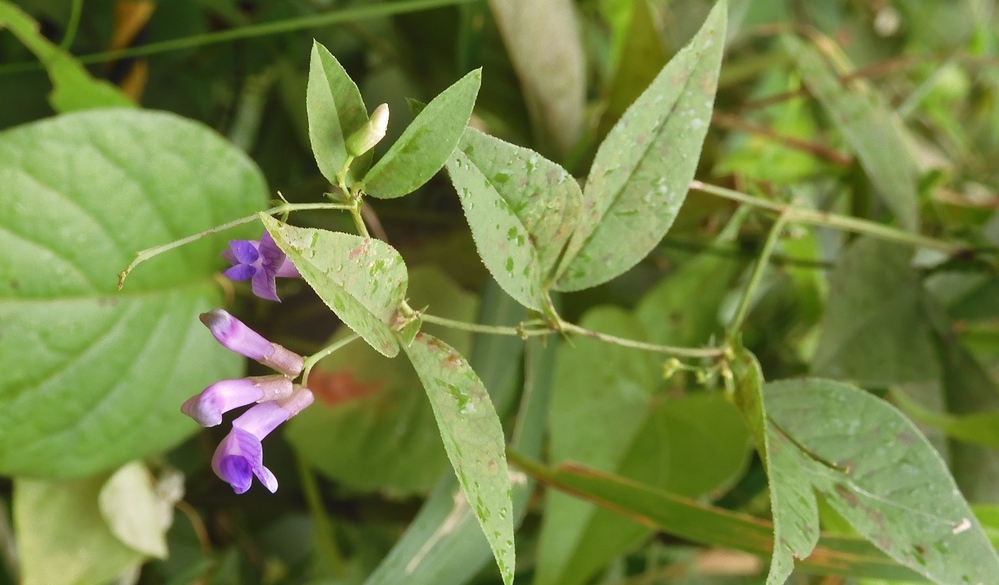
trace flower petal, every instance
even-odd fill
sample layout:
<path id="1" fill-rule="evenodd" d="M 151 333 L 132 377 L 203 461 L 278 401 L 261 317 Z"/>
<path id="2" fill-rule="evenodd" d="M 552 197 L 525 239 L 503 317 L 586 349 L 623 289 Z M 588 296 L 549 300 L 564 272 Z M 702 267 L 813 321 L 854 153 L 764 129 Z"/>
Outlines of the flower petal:
<path id="1" fill-rule="evenodd" d="M 229 244 L 232 255 L 238 263 L 247 264 L 251 264 L 255 262 L 259 259 L 260 255 L 258 251 L 258 244 L 256 242 L 248 240 L 232 240 Z"/>
<path id="2" fill-rule="evenodd" d="M 290 418 L 291 413 L 274 400 L 255 405 L 233 421 L 233 427 L 255 437 L 259 442 L 282 423 Z"/>
<path id="3" fill-rule="evenodd" d="M 274 301 L 281 302 L 276 292 L 276 284 L 274 272 L 262 267 L 252 277 L 252 289 L 254 294 L 258 297 Z"/>
<path id="4" fill-rule="evenodd" d="M 259 439 L 253 435 L 235 426 L 230 433 L 223 439 L 216 450 L 212 459 L 212 468 L 219 477 L 231 485 L 236 493 L 243 493 L 248 490 L 254 475 L 261 476 L 263 450 Z"/>
<path id="5" fill-rule="evenodd" d="M 255 276 L 258 271 L 255 267 L 245 264 L 238 264 L 224 271 L 223 270 L 223 275 L 232 280 L 239 281 L 247 280 Z"/>
<path id="6" fill-rule="evenodd" d="M 226 348 L 256 361 L 263 361 L 274 353 L 275 349 L 273 344 L 227 312 L 221 309 L 216 309 L 200 315 L 200 319 L 210 330 L 215 338 Z"/>

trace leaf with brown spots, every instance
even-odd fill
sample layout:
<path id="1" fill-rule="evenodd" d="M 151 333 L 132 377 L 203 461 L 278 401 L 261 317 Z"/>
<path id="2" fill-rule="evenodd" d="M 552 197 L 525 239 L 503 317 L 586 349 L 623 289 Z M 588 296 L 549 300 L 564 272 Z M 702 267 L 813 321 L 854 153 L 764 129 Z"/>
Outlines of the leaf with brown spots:
<path id="1" fill-rule="evenodd" d="M 767 585 L 782 585 L 792 567 L 792 557 L 808 556 L 817 539 L 819 526 L 816 491 L 863 536 L 899 563 L 940 584 L 992 583 L 999 572 L 999 558 L 937 452 L 908 419 L 886 402 L 853 386 L 829 380 L 803 379 L 770 383 L 763 389 L 768 418 L 767 448 L 773 512 L 778 544 Z"/>
<path id="2" fill-rule="evenodd" d="M 398 354 L 399 348 L 391 326 L 400 305 L 405 299 L 408 282 L 408 274 L 402 258 L 396 250 L 382 241 L 350 234 L 319 229 L 292 227 L 261 213 L 261 220 L 277 244 L 293 263 L 304 279 L 343 322 L 383 355 L 393 357 Z"/>
<path id="3" fill-rule="evenodd" d="M 447 453 L 469 505 L 475 514 L 495 557 L 505 585 L 511 585 L 515 567 L 512 500 L 512 487 L 506 462 L 504 433 L 495 409 L 483 384 L 464 358 L 454 349 L 435 337 L 419 332 L 411 344 L 403 346 L 423 384 L 430 401 Z"/>

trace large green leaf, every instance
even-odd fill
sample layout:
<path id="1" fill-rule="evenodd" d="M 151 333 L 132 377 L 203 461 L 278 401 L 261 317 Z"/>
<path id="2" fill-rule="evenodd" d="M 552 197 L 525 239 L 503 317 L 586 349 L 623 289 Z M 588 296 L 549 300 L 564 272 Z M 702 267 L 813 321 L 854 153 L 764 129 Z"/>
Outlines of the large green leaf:
<path id="1" fill-rule="evenodd" d="M 788 54 L 796 60 L 805 84 L 830 115 L 836 126 L 857 155 L 861 165 L 884 200 L 904 228 L 915 231 L 919 227 L 917 180 L 917 167 L 905 141 L 903 125 L 884 97 L 863 80 L 854 80 L 844 86 L 816 48 L 791 35 L 783 39 Z"/>
<path id="2" fill-rule="evenodd" d="M 550 412 L 551 457 L 554 462 L 573 461 L 693 497 L 709 495 L 733 482 L 748 460 L 747 436 L 736 409 L 719 394 L 699 394 L 670 400 L 660 390 L 662 383 L 658 359 L 651 354 L 606 344 L 592 339 L 580 339 L 560 352 Z M 540 541 L 537 580 L 538 585 L 585 583 L 601 566 L 649 534 L 647 528 L 614 514 L 559 493 L 549 493 Z M 588 328 L 631 339 L 644 340 L 646 336 L 640 323 L 621 309 L 604 307 L 588 311 L 581 324 Z M 713 461 L 711 466 L 698 465 L 703 461 Z"/>
<path id="3" fill-rule="evenodd" d="M 912 251 L 908 247 L 871 238 L 860 238 L 851 244 L 842 255 L 830 278 L 830 296 L 821 325 L 821 331 L 811 370 L 818 375 L 852 380 L 860 383 L 885 386 L 899 383 L 931 380 L 939 377 L 940 369 L 933 337 L 932 323 L 926 313 L 925 294 L 917 276 L 910 266 Z"/>
<path id="4" fill-rule="evenodd" d="M 482 382 L 461 355 L 442 341 L 424 333 L 419 333 L 412 342 L 404 347 L 426 390 L 448 455 L 462 489 L 466 504 L 473 511 L 492 550 L 505 585 L 512 584 L 515 568 L 515 557 L 511 482 L 505 458 L 505 440 L 501 424 Z"/>
<path id="5" fill-rule="evenodd" d="M 405 299 L 408 277 L 403 259 L 394 248 L 382 241 L 350 234 L 310 228 L 299 228 L 284 224 L 262 213 L 261 221 L 279 246 L 293 263 L 306 281 L 343 322 L 383 355 L 393 357 L 398 354 L 399 348 L 392 328 L 399 306 Z"/>
<path id="6" fill-rule="evenodd" d="M 359 90 L 336 59 L 324 46 L 314 41 L 312 51 L 306 96 L 309 136 L 315 158 L 321 172 L 331 183 L 336 184 L 338 174 L 349 159 L 345 144 L 346 139 L 366 123 L 368 115 Z M 355 179 L 366 170 L 371 155 L 367 154 L 352 165 L 347 179 Z"/>
<path id="7" fill-rule="evenodd" d="M 987 583 L 999 573 L 999 558 L 936 451 L 909 420 L 885 402 L 857 388 L 830 380 L 808 379 L 769 383 L 764 390 L 768 416 L 768 464 L 778 545 L 767 584 L 781 585 L 791 569 L 792 557 L 807 558 L 818 537 L 817 492 L 862 535 L 895 560 L 939 584 Z"/>
<path id="8" fill-rule="evenodd" d="M 88 109 L 114 107 L 135 107 L 135 103 L 108 81 L 94 79 L 88 72 L 73 56 L 52 43 L 41 34 L 38 24 L 16 6 L 4 0 L 0 0 L 0 28 L 8 27 L 41 62 L 47 70 L 54 87 L 49 96 L 49 101 L 55 111 L 64 112 Z"/>
<path id="9" fill-rule="evenodd" d="M 159 522 L 157 505 L 151 484 L 138 485 L 127 478 L 135 472 L 149 474 L 142 465 L 132 463 L 113 475 L 104 474 L 70 481 L 50 481 L 19 479 L 14 484 L 14 518 L 22 575 L 21 585 L 104 585 L 128 569 L 139 564 L 153 552 L 134 548 L 136 540 L 155 545 L 164 557 L 166 552 L 163 543 L 165 527 Z M 144 526 L 135 532 L 137 518 L 112 518 L 113 525 L 108 524 L 106 515 L 101 515 L 104 502 L 122 512 L 129 510 L 142 518 L 156 516 L 156 524 Z M 122 477 L 130 484 L 126 490 L 119 489 Z M 122 534 L 123 523 L 132 526 Z M 146 504 L 137 506 L 140 499 Z"/>
<path id="10" fill-rule="evenodd" d="M 169 114 L 119 110 L 79 112 L 0 133 L 0 186 L 3 211 L 0 222 L 0 388 L 0 474 L 65 477 L 85 475 L 170 448 L 197 428 L 177 412 L 183 400 L 216 380 L 240 376 L 243 360 L 216 343 L 195 317 L 223 302 L 213 278 L 222 263 L 219 254 L 227 237 L 249 236 L 245 229 L 212 236 L 140 265 L 131 275 L 123 292 L 117 292 L 116 274 L 130 262 L 136 251 L 165 243 L 248 214 L 264 206 L 267 192 L 260 172 L 246 156 L 206 127 Z"/>
<path id="11" fill-rule="evenodd" d="M 582 193 L 574 178 L 560 166 L 542 157 L 536 152 L 510 144 L 470 128 L 465 131 L 458 148 L 447 161 L 448 172 L 458 193 L 480 255 L 497 282 L 514 298 L 529 308 L 539 310 L 546 304 L 548 281 L 573 230 L 577 227 Z"/>
<path id="12" fill-rule="evenodd" d="M 512 450 L 509 454 L 512 463 L 549 486 L 592 502 L 668 534 L 704 545 L 734 549 L 765 556 L 770 554 L 774 546 L 773 527 L 770 523 L 748 515 L 704 504 L 696 500 L 651 487 L 620 476 L 573 464 L 565 464 L 549 469 Z M 917 574 L 896 563 L 862 538 L 821 535 L 812 557 L 802 560 L 800 565 L 811 572 L 859 577 L 894 579 L 917 579 Z"/>
<path id="13" fill-rule="evenodd" d="M 430 491 L 448 465 L 430 406 L 421 388 L 419 378 L 407 360 L 387 358 L 365 344 L 354 343 L 341 349 L 319 363 L 309 376 L 309 387 L 317 397 L 316 404 L 291 420 L 285 435 L 299 454 L 319 471 L 348 486 L 364 490 L 384 490 L 400 494 Z M 412 304 L 440 316 L 470 322 L 476 315 L 477 299 L 459 288 L 441 270 L 427 266 L 414 268 L 410 274 L 408 296 Z M 471 333 L 423 324 L 423 330 L 432 332 L 464 354 L 471 350 Z M 343 339 L 350 332 L 342 330 L 335 339 Z"/>
<path id="14" fill-rule="evenodd" d="M 570 291 L 593 287 L 614 278 L 638 263 L 661 240 L 676 218 L 694 176 L 711 115 L 724 45 L 727 17 L 726 0 L 719 0 L 692 41 L 667 64 L 648 88 L 625 113 L 599 147 L 584 189 L 584 223 L 570 239 L 556 289 Z"/>
<path id="15" fill-rule="evenodd" d="M 427 104 L 385 154 L 363 178 L 363 190 L 366 194 L 380 198 L 397 198 L 412 192 L 424 184 L 442 168 L 456 147 L 470 119 L 481 82 L 481 70 L 475 70 L 467 74 Z"/>

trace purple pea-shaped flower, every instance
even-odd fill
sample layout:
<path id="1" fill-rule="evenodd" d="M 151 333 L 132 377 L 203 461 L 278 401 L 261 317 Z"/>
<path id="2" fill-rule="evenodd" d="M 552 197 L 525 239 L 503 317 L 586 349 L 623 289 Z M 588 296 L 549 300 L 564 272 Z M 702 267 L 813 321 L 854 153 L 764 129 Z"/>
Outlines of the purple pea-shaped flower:
<path id="1" fill-rule="evenodd" d="M 222 273 L 233 281 L 251 280 L 252 291 L 257 297 L 280 302 L 276 289 L 276 277 L 300 278 L 298 270 L 274 241 L 266 230 L 259 240 L 232 240 L 229 249 L 222 252 L 222 256 L 234 265 Z"/>
<path id="2" fill-rule="evenodd" d="M 306 388 L 296 387 L 291 396 L 282 400 L 262 402 L 252 407 L 234 421 L 232 430 L 219 445 L 212 459 L 212 468 L 219 477 L 231 485 L 238 495 L 248 491 L 254 476 L 272 493 L 277 490 L 278 484 L 276 477 L 263 463 L 263 450 L 261 440 L 282 423 L 313 403 L 314 398 L 312 392 Z"/>
<path id="3" fill-rule="evenodd" d="M 293 388 L 292 380 L 282 375 L 273 375 L 269 376 L 253 377 L 220 381 L 208 387 L 199 394 L 189 399 L 182 405 L 181 410 L 201 425 L 206 427 L 215 426 L 221 423 L 223 414 L 231 410 L 256 402 L 283 399 L 291 395 Z"/>

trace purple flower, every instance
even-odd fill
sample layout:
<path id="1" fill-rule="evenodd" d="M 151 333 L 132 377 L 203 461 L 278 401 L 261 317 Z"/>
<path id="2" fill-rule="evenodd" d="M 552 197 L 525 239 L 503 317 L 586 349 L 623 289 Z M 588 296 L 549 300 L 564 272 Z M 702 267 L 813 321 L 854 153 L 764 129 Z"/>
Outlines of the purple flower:
<path id="1" fill-rule="evenodd" d="M 200 315 L 200 319 L 210 330 L 215 338 L 226 348 L 270 367 L 290 377 L 295 377 L 302 371 L 304 364 L 302 356 L 266 339 L 224 310 L 216 309 Z"/>
<path id="2" fill-rule="evenodd" d="M 234 240 L 230 242 L 230 248 L 222 252 L 222 256 L 233 265 L 222 273 L 233 281 L 251 280 L 253 293 L 259 297 L 280 302 L 276 292 L 276 277 L 300 277 L 298 270 L 274 241 L 266 230 L 259 240 Z"/>
<path id="3" fill-rule="evenodd" d="M 215 426 L 222 422 L 222 415 L 230 410 L 256 402 L 286 398 L 291 395 L 293 388 L 292 381 L 283 375 L 270 375 L 272 376 L 253 377 L 221 381 L 211 385 L 199 394 L 189 399 L 182 405 L 181 410 L 201 425 L 206 427 Z"/>
<path id="4" fill-rule="evenodd" d="M 219 477 L 230 484 L 238 495 L 248 491 L 254 476 L 272 493 L 277 490 L 278 482 L 273 473 L 263 465 L 263 456 L 262 439 L 282 423 L 313 403 L 314 398 L 311 390 L 297 386 L 291 395 L 287 399 L 262 402 L 252 407 L 234 421 L 232 430 L 219 445 L 212 459 L 212 468 Z"/>

